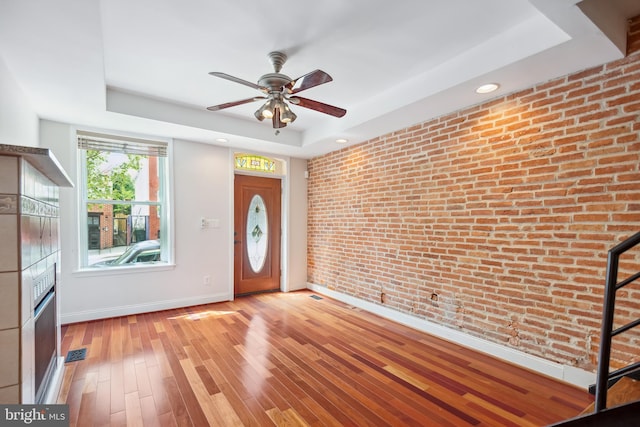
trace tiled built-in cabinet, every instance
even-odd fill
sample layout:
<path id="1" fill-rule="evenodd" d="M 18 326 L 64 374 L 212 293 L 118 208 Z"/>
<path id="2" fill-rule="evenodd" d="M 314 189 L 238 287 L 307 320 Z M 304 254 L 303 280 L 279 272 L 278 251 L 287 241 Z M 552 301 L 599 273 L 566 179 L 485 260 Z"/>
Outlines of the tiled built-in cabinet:
<path id="1" fill-rule="evenodd" d="M 63 369 L 59 356 L 60 329 L 56 293 L 56 277 L 60 276 L 58 203 L 59 186 L 71 186 L 71 182 L 48 149 L 7 145 L 0 145 L 0 362 L 0 403 L 37 403 L 44 402 L 53 377 Z"/>

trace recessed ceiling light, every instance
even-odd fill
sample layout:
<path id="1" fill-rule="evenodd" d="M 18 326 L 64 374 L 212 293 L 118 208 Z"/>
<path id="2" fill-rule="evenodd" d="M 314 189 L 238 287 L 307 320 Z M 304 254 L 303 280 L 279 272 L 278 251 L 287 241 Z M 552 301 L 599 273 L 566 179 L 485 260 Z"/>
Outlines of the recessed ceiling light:
<path id="1" fill-rule="evenodd" d="M 343 144 L 348 142 L 348 139 L 341 138 L 334 140 L 338 143 Z"/>
<path id="2" fill-rule="evenodd" d="M 214 141 L 221 143 L 226 143 L 229 141 L 225 138 L 218 138 Z"/>
<path id="3" fill-rule="evenodd" d="M 499 85 L 495 83 L 488 83 L 490 84 L 485 84 L 481 86 L 476 89 L 476 93 L 483 94 L 492 92 L 498 89 Z"/>

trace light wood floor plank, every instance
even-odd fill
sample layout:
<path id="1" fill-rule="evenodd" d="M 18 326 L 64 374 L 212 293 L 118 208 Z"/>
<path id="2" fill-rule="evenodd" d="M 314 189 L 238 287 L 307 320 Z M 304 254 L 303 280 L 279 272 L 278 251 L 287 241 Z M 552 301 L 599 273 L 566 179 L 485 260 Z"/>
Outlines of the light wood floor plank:
<path id="1" fill-rule="evenodd" d="M 105 425 L 109 425 L 111 413 L 111 385 L 109 380 L 98 382 L 96 393 L 96 405 L 94 417 L 95 425 L 101 426 Z"/>
<path id="2" fill-rule="evenodd" d="M 133 392 L 125 394 L 125 401 L 126 423 L 127 427 L 144 427 L 141 404 L 139 397 L 137 392 Z"/>
<path id="3" fill-rule="evenodd" d="M 124 371 L 123 364 L 120 360 L 119 362 L 111 363 L 110 392 L 111 390 L 111 413 L 114 414 L 125 410 L 125 402 L 124 398 L 125 394 L 124 383 Z"/>
<path id="4" fill-rule="evenodd" d="M 158 427 L 161 425 L 159 415 L 154 401 L 153 396 L 149 395 L 150 396 L 140 397 L 140 403 L 141 411 L 143 422 L 144 427 Z"/>

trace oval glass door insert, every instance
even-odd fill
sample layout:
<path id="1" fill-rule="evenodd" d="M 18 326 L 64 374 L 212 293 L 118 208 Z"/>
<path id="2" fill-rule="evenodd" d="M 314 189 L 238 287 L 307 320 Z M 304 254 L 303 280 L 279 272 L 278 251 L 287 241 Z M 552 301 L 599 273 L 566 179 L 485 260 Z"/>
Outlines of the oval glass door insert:
<path id="1" fill-rule="evenodd" d="M 269 232 L 266 208 L 263 198 L 259 195 L 254 195 L 249 205 L 247 214 L 246 235 L 246 249 L 251 268 L 256 274 L 261 271 L 264 265 L 267 253 Z"/>

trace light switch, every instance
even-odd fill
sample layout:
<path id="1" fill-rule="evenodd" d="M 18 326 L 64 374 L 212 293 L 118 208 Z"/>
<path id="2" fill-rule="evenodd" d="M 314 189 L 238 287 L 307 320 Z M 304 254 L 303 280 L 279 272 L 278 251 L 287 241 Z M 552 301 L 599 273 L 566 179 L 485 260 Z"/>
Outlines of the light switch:
<path id="1" fill-rule="evenodd" d="M 200 227 L 201 229 L 212 228 L 219 228 L 220 226 L 220 220 L 218 219 L 201 217 L 200 222 Z"/>

